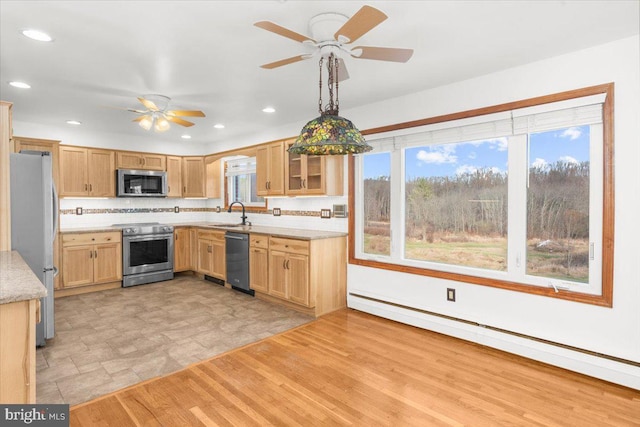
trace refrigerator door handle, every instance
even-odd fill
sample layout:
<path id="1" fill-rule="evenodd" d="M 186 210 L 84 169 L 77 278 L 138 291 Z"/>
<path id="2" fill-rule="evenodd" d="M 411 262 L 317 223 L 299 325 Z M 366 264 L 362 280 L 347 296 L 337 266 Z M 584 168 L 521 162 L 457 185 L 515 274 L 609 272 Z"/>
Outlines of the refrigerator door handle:
<path id="1" fill-rule="evenodd" d="M 54 182 L 52 182 L 53 207 L 53 229 L 52 242 L 54 241 L 58 232 L 59 207 L 58 196 L 57 190 Z"/>

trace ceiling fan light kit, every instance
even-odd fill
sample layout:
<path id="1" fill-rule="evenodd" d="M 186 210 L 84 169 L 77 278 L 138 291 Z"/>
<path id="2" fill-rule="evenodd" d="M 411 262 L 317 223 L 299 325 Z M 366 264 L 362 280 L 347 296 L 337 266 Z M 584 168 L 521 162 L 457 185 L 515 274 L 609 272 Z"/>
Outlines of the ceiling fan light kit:
<path id="1" fill-rule="evenodd" d="M 147 131 L 152 128 L 157 132 L 164 132 L 170 129 L 170 122 L 178 124 L 182 126 L 189 127 L 195 124 L 181 118 L 178 116 L 199 117 L 206 117 L 202 111 L 194 110 L 168 110 L 170 98 L 163 95 L 145 95 L 138 98 L 139 102 L 143 104 L 146 110 L 127 109 L 141 115 L 132 121 L 138 122 L 141 127 Z M 158 104 L 162 105 L 159 108 Z"/>

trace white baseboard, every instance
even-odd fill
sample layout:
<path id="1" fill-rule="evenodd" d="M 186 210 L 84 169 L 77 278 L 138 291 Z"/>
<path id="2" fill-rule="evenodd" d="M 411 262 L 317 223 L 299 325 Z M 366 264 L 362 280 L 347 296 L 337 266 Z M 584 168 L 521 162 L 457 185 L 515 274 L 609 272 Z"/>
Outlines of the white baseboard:
<path id="1" fill-rule="evenodd" d="M 635 389 L 640 390 L 640 367 L 633 365 L 609 359 L 522 337 L 447 318 L 436 316 L 402 307 L 352 295 L 348 295 L 347 302 L 348 307 L 374 315 L 447 335 L 508 352 L 593 377 Z"/>

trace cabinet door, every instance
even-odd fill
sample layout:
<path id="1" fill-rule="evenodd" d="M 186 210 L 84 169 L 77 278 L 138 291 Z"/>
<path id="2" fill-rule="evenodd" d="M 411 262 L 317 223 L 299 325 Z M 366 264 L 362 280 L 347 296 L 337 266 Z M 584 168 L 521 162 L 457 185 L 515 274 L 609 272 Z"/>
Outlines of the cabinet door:
<path id="1" fill-rule="evenodd" d="M 269 163 L 268 161 L 269 169 L 269 195 L 284 195 L 285 191 L 284 186 L 284 173 L 285 169 L 284 164 L 284 142 L 273 144 L 269 147 Z"/>
<path id="2" fill-rule="evenodd" d="M 302 185 L 305 193 L 310 194 L 324 194 L 325 190 L 324 185 L 325 181 L 324 166 L 324 156 L 304 156 L 305 165 L 304 166 L 304 173 Z"/>
<path id="3" fill-rule="evenodd" d="M 303 156 L 298 154 L 287 153 L 286 176 L 286 194 L 293 195 L 300 194 L 304 194 L 303 179 L 304 179 L 303 172 Z"/>
<path id="4" fill-rule="evenodd" d="M 269 195 L 269 151 L 270 151 L 268 146 L 262 146 L 256 149 L 256 192 L 258 196 L 264 196 Z"/>
<path id="5" fill-rule="evenodd" d="M 142 169 L 152 170 L 165 171 L 166 169 L 166 156 L 157 154 L 143 154 L 142 157 Z"/>
<path id="6" fill-rule="evenodd" d="M 221 235 L 222 239 L 213 240 L 211 241 L 212 249 L 212 264 L 211 275 L 217 277 L 221 279 L 226 280 L 226 262 L 225 245 L 224 234 Z"/>
<path id="7" fill-rule="evenodd" d="M 204 188 L 204 162 L 202 157 L 189 157 L 187 158 L 183 158 L 183 197 L 205 197 Z"/>
<path id="8" fill-rule="evenodd" d="M 268 293 L 268 250 L 263 248 L 250 248 L 250 288 L 259 292 Z"/>
<path id="9" fill-rule="evenodd" d="M 287 298 L 287 272 L 286 268 L 287 254 L 283 252 L 271 250 L 269 253 L 269 266 L 268 271 L 269 277 L 268 294 L 285 299 Z"/>
<path id="10" fill-rule="evenodd" d="M 182 158 L 180 157 L 167 156 L 167 170 L 168 192 L 168 197 L 182 197 Z"/>
<path id="11" fill-rule="evenodd" d="M 218 159 L 213 161 L 209 161 L 205 160 L 206 168 L 205 166 L 206 180 L 206 190 L 205 190 L 207 198 L 221 198 L 221 161 L 222 160 Z"/>
<path id="12" fill-rule="evenodd" d="M 211 241 L 206 239 L 198 239 L 197 262 L 197 271 L 204 274 L 212 275 L 212 250 Z"/>
<path id="13" fill-rule="evenodd" d="M 117 152 L 117 169 L 142 169 L 142 157 L 137 153 L 121 152 Z"/>
<path id="14" fill-rule="evenodd" d="M 190 229 L 186 228 L 176 228 L 174 232 L 174 271 L 177 272 L 189 270 L 191 265 L 191 256 L 190 233 Z"/>
<path id="15" fill-rule="evenodd" d="M 97 197 L 115 197 L 115 156 L 113 151 L 107 150 L 103 150 L 89 149 L 87 154 L 88 162 L 88 171 L 89 195 Z"/>
<path id="16" fill-rule="evenodd" d="M 94 283 L 104 283 L 122 280 L 122 264 L 121 243 L 112 243 L 110 244 L 102 244 L 94 246 L 94 275 L 93 279 Z"/>
<path id="17" fill-rule="evenodd" d="M 292 254 L 288 254 L 288 258 L 286 264 L 286 268 L 288 276 L 288 298 L 292 301 L 309 307 L 309 259 L 307 255 Z"/>
<path id="18" fill-rule="evenodd" d="M 94 251 L 93 246 L 75 246 L 63 248 L 63 287 L 68 288 L 86 285 L 93 283 L 94 255 Z"/>
<path id="19" fill-rule="evenodd" d="M 66 146 L 60 146 L 60 196 L 88 196 L 88 191 L 87 155 L 87 150 L 83 148 Z"/>

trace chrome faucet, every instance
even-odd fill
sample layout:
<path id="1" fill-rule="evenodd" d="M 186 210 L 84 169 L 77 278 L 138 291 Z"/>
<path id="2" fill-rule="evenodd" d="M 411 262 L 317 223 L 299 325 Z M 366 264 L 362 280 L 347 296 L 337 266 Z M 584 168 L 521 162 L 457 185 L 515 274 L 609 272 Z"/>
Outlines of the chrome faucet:
<path id="1" fill-rule="evenodd" d="M 228 208 L 228 212 L 231 213 L 232 211 L 232 206 L 235 204 L 240 204 L 242 207 L 242 215 L 241 217 L 242 221 L 241 225 L 246 225 L 246 221 L 247 217 L 245 213 L 245 207 L 243 203 L 239 201 L 235 201 L 231 203 Z"/>

